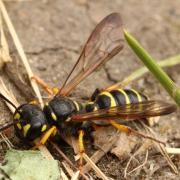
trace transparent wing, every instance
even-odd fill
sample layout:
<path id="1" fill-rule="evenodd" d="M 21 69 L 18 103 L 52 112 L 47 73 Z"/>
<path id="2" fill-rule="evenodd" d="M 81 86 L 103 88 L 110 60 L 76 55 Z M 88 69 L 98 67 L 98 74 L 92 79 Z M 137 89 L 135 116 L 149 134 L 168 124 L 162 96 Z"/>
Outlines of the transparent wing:
<path id="1" fill-rule="evenodd" d="M 71 93 L 72 90 L 83 80 L 99 67 L 109 60 L 120 51 L 123 47 L 123 40 L 122 25 L 122 21 L 120 15 L 117 13 L 112 13 L 103 19 L 96 27 L 90 36 L 88 40 L 83 49 L 81 54 L 73 68 L 65 81 L 62 87 L 57 94 L 58 95 L 64 95 L 66 96 Z"/>
<path id="2" fill-rule="evenodd" d="M 113 108 L 101 109 L 96 111 L 85 113 L 74 115 L 72 117 L 72 121 L 78 121 L 97 120 L 111 120 L 120 118 L 124 120 L 130 120 L 141 119 L 151 117 L 160 116 L 172 113 L 172 112 L 176 111 L 177 108 L 176 105 L 163 102 L 164 101 L 143 101 L 145 102 L 141 102 L 133 104 L 129 104 L 121 106 L 111 107 Z"/>

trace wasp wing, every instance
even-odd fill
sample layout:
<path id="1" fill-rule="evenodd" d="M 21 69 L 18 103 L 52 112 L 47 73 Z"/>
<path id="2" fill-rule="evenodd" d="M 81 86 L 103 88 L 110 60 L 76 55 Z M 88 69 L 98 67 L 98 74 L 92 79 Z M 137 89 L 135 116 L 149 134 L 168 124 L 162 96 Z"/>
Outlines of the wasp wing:
<path id="1" fill-rule="evenodd" d="M 57 94 L 58 95 L 65 95 L 65 96 L 69 95 L 74 88 L 83 80 L 99 67 L 109 60 L 120 51 L 123 47 L 123 40 L 122 25 L 122 21 L 120 15 L 117 13 L 112 13 L 103 19 L 96 27 L 90 36 L 87 42 L 84 47 L 80 56 L 70 73 L 64 83 L 62 87 Z"/>
<path id="2" fill-rule="evenodd" d="M 97 120 L 112 120 L 117 119 L 130 120 L 141 119 L 151 117 L 159 116 L 169 114 L 175 111 L 176 109 L 176 105 L 163 102 L 164 101 L 143 101 L 145 102 L 141 102 L 132 104 L 127 104 L 122 106 L 118 106 L 105 109 L 100 109 L 96 111 L 85 113 L 73 115 L 71 119 L 73 120 L 71 121 L 78 121 Z"/>

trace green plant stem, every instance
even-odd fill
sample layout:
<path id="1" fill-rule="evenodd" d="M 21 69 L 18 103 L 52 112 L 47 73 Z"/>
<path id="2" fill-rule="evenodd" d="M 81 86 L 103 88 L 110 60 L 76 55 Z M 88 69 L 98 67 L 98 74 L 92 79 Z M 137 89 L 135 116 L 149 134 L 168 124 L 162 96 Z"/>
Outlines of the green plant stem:
<path id="1" fill-rule="evenodd" d="M 136 54 L 142 61 L 146 66 L 154 75 L 166 90 L 179 106 L 180 106 L 180 90 L 176 85 L 163 70 L 158 64 L 148 53 L 138 42 L 135 38 L 128 33 L 129 32 L 124 31 L 124 35 L 126 40 L 130 46 Z"/>
<path id="2" fill-rule="evenodd" d="M 130 83 L 132 81 L 139 78 L 146 73 L 148 73 L 149 72 L 147 68 L 146 67 L 142 67 L 136 70 L 122 81 L 116 84 L 122 85 L 126 85 Z M 164 60 L 159 61 L 157 62 L 160 67 L 169 67 L 180 64 L 180 55 L 176 55 L 176 56 L 171 57 Z"/>

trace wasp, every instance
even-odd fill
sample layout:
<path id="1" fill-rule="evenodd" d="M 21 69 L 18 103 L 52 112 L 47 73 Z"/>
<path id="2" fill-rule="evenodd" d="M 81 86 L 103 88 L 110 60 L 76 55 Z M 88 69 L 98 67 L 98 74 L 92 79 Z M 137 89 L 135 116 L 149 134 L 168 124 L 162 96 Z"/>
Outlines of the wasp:
<path id="1" fill-rule="evenodd" d="M 71 95 L 74 89 L 86 78 L 96 70 L 98 69 L 123 49 L 124 44 L 122 22 L 120 15 L 117 13 L 112 13 L 106 17 L 97 25 L 87 41 L 79 57 L 60 89 L 56 89 L 56 92 L 43 81 L 37 77 L 32 77 L 51 95 L 54 97 L 48 102 L 46 102 L 44 108 L 40 109 L 38 105 L 34 104 L 24 104 L 19 107 L 15 107 L 10 101 L 1 94 L 1 98 L 12 105 L 16 110 L 14 114 L 14 120 L 13 122 L 17 136 L 24 140 L 31 141 L 41 136 L 40 144 L 45 144 L 49 137 L 56 134 L 58 132 L 70 136 L 77 136 L 79 140 L 79 149 L 81 155 L 84 151 L 84 146 L 83 141 L 84 137 L 89 135 L 94 129 L 94 125 L 111 125 L 123 132 L 136 134 L 144 137 L 151 138 L 151 137 L 142 134 L 125 125 L 119 123 L 119 119 L 124 122 L 164 115 L 174 112 L 177 109 L 175 105 L 164 102 L 165 101 L 150 100 L 143 94 L 133 89 L 123 89 L 114 85 L 102 90 L 96 89 L 88 102 L 83 103 L 79 101 L 72 99 Z"/>

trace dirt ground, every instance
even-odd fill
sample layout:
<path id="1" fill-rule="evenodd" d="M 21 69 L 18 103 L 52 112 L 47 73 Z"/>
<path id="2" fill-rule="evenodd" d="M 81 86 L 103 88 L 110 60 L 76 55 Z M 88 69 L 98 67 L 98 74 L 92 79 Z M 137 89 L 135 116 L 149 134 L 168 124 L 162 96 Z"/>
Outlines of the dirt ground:
<path id="1" fill-rule="evenodd" d="M 160 60 L 180 53 L 180 21 L 179 0 L 170 1 L 168 0 L 151 1 L 143 0 L 133 1 L 135 0 L 116 0 L 112 1 L 106 0 L 92 1 L 84 0 L 73 0 L 69 1 L 63 0 L 49 0 L 27 1 L 22 2 L 10 2 L 6 3 L 9 14 L 14 24 L 16 30 L 22 43 L 34 73 L 39 76 L 52 86 L 60 86 L 69 71 L 76 60 L 83 45 L 96 24 L 104 17 L 112 12 L 119 12 L 122 16 L 124 27 L 137 38 L 140 42 L 150 53 L 153 57 Z M 116 56 L 99 71 L 95 73 L 79 86 L 75 93 L 76 96 L 83 97 L 90 96 L 96 87 L 101 88 L 122 80 L 137 68 L 142 66 L 140 60 L 135 56 L 130 48 L 126 45 L 122 53 Z M 149 154 L 148 161 L 152 162 L 147 164 L 139 171 L 131 174 L 126 178 L 131 179 L 179 179 L 179 176 L 174 174 L 160 154 L 153 152 Z M 180 147 L 180 139 L 179 114 L 178 112 L 166 117 L 162 117 L 157 127 L 155 127 L 156 132 L 160 133 L 166 138 L 169 145 L 177 147 Z M 162 99 L 172 102 L 172 100 L 158 82 L 154 78 L 150 73 L 135 81 L 130 85 L 147 94 L 154 99 Z M 98 164 L 100 168 L 107 176 L 118 180 L 123 179 L 123 172 L 127 162 L 121 161 L 111 154 L 107 154 Z M 171 78 L 180 86 L 180 66 L 166 69 Z M 6 121 L 10 119 L 10 114 L 6 107 L 1 102 L 1 119 Z M 171 155 L 173 161 L 180 172 L 180 156 Z M 8 41 L 11 47 L 11 54 L 16 54 L 11 37 Z M 23 102 L 24 100 L 15 88 L 14 89 L 19 101 Z M 150 173 L 151 168 L 150 164 L 157 168 L 155 172 Z M 10 82 L 6 78 L 6 83 L 11 86 Z M 139 157 L 143 162 L 144 154 L 143 157 Z M 0 73 L 5 77 L 4 72 Z"/>

